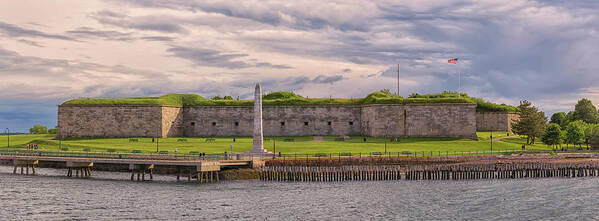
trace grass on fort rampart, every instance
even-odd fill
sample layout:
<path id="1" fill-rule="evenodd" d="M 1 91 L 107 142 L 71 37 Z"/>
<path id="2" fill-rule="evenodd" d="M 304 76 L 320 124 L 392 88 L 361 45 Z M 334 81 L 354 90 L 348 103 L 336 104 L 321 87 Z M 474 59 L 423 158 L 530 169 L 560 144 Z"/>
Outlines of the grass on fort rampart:
<path id="1" fill-rule="evenodd" d="M 276 145 L 276 152 L 281 152 L 285 154 L 326 153 L 345 153 L 350 152 L 354 153 L 385 152 L 385 138 L 377 138 L 367 137 L 364 143 L 364 137 L 358 136 L 351 137 L 351 140 L 343 141 L 336 141 L 337 137 L 325 136 L 323 141 L 313 141 L 313 137 L 276 137 L 276 143 L 269 137 L 265 137 L 264 147 L 270 151 L 274 150 L 273 145 Z M 479 140 L 455 138 L 442 138 L 424 137 L 402 138 L 397 143 L 387 138 L 387 152 L 431 152 L 490 151 L 490 145 L 489 132 L 478 132 Z M 159 150 L 173 153 L 176 147 L 179 153 L 199 152 L 212 153 L 228 153 L 247 152 L 252 148 L 252 137 L 236 137 L 233 143 L 233 137 L 217 137 L 212 141 L 206 141 L 207 138 L 194 137 L 178 138 L 169 138 L 159 139 Z M 62 147 L 72 151 L 80 151 L 86 149 L 92 151 L 105 152 L 111 148 L 118 152 L 130 152 L 137 150 L 148 153 L 156 153 L 156 143 L 152 143 L 152 138 L 135 138 L 138 142 L 130 142 L 128 138 L 83 138 L 79 139 L 67 139 L 62 141 Z M 52 140 L 54 135 L 11 135 L 11 148 L 23 148 L 29 143 L 36 143 L 42 150 L 59 150 L 59 140 Z M 493 150 L 519 150 L 526 139 L 516 137 L 493 142 Z M 550 150 L 548 146 L 542 144 L 528 145 L 527 150 Z M 0 149 L 7 149 L 7 144 L 6 136 L 0 136 Z M 506 136 L 507 132 L 493 132 L 494 137 Z M 187 141 L 177 141 L 183 138 Z"/>
<path id="2" fill-rule="evenodd" d="M 512 106 L 503 104 L 495 104 L 479 98 L 470 97 L 462 92 L 459 97 L 457 92 L 445 92 L 437 94 L 424 94 L 426 95 L 413 94 L 404 98 L 391 93 L 387 90 L 377 92 L 374 92 L 363 98 L 308 98 L 289 92 L 273 92 L 263 96 L 263 106 L 324 106 L 329 105 L 346 106 L 376 104 L 402 104 L 425 103 L 468 103 L 477 104 L 477 111 L 482 112 L 515 112 L 516 108 Z M 66 106 L 71 105 L 157 105 L 182 106 L 253 106 L 253 100 L 217 99 L 207 99 L 201 96 L 194 94 L 168 94 L 160 97 L 115 98 L 111 99 L 92 98 L 76 99 L 67 101 L 62 104 Z"/>

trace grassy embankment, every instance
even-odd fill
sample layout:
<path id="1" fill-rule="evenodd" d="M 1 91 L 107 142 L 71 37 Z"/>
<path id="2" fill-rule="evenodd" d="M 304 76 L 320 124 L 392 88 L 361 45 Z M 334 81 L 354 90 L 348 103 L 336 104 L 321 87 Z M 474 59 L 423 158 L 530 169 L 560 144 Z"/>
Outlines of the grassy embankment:
<path id="1" fill-rule="evenodd" d="M 335 141 L 336 136 L 324 137 L 324 142 L 314 142 L 312 137 L 276 137 L 276 152 L 281 152 L 286 154 L 325 153 L 338 153 L 351 152 L 355 153 L 385 152 L 384 138 L 378 138 L 366 137 L 366 143 L 361 136 L 355 136 L 349 141 Z M 489 132 L 478 132 L 479 141 L 456 138 L 430 138 L 426 137 L 402 138 L 398 142 L 387 141 L 387 152 L 400 152 L 404 151 L 415 152 L 432 152 L 490 151 L 490 145 Z M 252 137 L 237 137 L 234 143 L 232 137 L 216 137 L 214 142 L 206 142 L 206 138 L 173 138 L 159 139 L 159 150 L 173 152 L 176 147 L 179 153 L 188 153 L 193 151 L 209 153 L 238 152 L 246 152 L 252 147 Z M 86 150 L 104 152 L 109 149 L 113 149 L 118 152 L 130 152 L 137 150 L 149 153 L 156 153 L 156 143 L 152 142 L 151 138 L 136 138 L 139 142 L 129 142 L 129 138 L 96 138 L 92 139 L 67 139 L 62 141 L 62 147 L 66 147 L 70 151 Z M 11 147 L 24 148 L 27 143 L 37 143 L 42 150 L 59 150 L 59 144 L 58 140 L 51 140 L 53 135 L 12 135 L 11 140 Z M 508 138 L 500 142 L 493 141 L 493 150 L 499 150 L 512 149 L 519 150 L 526 139 L 521 138 Z M 536 144 L 527 147 L 528 150 L 549 150 L 550 148 L 542 144 Z M 273 152 L 273 138 L 264 141 L 264 147 Z M 0 136 L 0 149 L 7 149 L 6 136 Z M 494 137 L 505 136 L 507 132 L 494 132 Z M 186 139 L 187 141 L 179 143 L 178 139 Z M 285 140 L 287 139 L 294 139 L 293 143 Z M 233 150 L 228 149 L 233 145 Z"/>
<path id="2" fill-rule="evenodd" d="M 447 92 L 436 94 L 429 94 L 423 95 L 413 94 L 408 97 L 400 97 L 385 91 L 378 91 L 370 94 L 363 98 L 306 98 L 291 92 L 273 92 L 263 96 L 263 106 L 327 106 L 331 105 L 342 106 L 357 105 L 380 104 L 401 104 L 424 103 L 472 103 L 477 105 L 476 110 L 480 112 L 512 112 L 517 111 L 515 107 L 508 105 L 491 103 L 479 98 L 470 97 L 466 94 L 461 94 L 459 98 L 457 93 Z M 192 106 L 253 106 L 253 100 L 219 100 L 207 99 L 201 96 L 193 94 L 168 94 L 160 97 L 146 97 L 109 99 L 93 98 L 77 99 L 66 101 L 61 105 L 149 105 Z"/>

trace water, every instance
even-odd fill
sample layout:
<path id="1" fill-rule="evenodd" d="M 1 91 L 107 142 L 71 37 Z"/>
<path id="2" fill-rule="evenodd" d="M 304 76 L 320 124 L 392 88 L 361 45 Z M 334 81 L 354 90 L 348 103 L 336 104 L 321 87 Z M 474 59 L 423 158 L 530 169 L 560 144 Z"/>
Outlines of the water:
<path id="1" fill-rule="evenodd" d="M 156 181 L 142 183 L 128 181 L 129 173 L 95 172 L 92 179 L 65 178 L 66 170 L 41 168 L 38 176 L 12 175 L 12 167 L 0 166 L 0 220 L 61 220 L 65 219 L 86 220 L 219 220 L 227 219 L 258 220 L 476 220 L 599 220 L 599 212 L 596 208 L 599 203 L 599 183 L 597 178 L 576 178 L 452 181 L 394 181 L 309 183 L 246 181 L 226 181 L 216 184 L 199 184 L 191 182 L 174 182 L 173 177 L 155 176 Z"/>

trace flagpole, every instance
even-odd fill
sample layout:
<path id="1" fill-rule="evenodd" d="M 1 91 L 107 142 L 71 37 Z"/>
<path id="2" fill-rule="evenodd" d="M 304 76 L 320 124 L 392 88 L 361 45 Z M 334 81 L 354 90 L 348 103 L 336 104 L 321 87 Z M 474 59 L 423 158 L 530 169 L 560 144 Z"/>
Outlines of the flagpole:
<path id="1" fill-rule="evenodd" d="M 397 76 L 397 95 L 399 98 L 400 92 L 400 66 L 398 63 Z"/>
<path id="2" fill-rule="evenodd" d="M 456 64 L 456 68 L 458 69 L 458 98 L 460 98 L 460 93 L 462 90 L 462 72 L 461 72 L 459 67 Z"/>

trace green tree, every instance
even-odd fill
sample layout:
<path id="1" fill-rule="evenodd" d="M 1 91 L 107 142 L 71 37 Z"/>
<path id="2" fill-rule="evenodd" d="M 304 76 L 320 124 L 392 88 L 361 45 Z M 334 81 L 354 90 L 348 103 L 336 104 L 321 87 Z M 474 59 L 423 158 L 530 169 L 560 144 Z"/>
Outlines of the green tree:
<path id="1" fill-rule="evenodd" d="M 58 130 L 56 126 L 55 128 L 49 129 L 48 132 L 50 134 L 57 134 L 57 130 Z"/>
<path id="2" fill-rule="evenodd" d="M 562 112 L 556 112 L 558 113 L 554 113 L 551 117 L 550 123 L 554 123 L 559 125 L 561 128 L 565 128 L 567 126 L 567 122 L 568 122 L 566 113 Z"/>
<path id="3" fill-rule="evenodd" d="M 233 100 L 232 96 L 224 96 L 223 99 L 226 100 Z"/>
<path id="4" fill-rule="evenodd" d="M 572 122 L 570 122 L 566 128 L 566 144 L 573 144 L 574 146 L 582 144 L 584 141 L 584 122 L 579 120 Z"/>
<path id="5" fill-rule="evenodd" d="M 47 132 L 47 127 L 44 126 L 40 124 L 37 124 L 35 125 L 31 128 L 30 128 L 29 132 L 32 134 L 47 134 L 48 130 Z"/>
<path id="6" fill-rule="evenodd" d="M 212 97 L 211 99 L 214 100 L 223 100 L 223 98 L 217 95 L 217 96 Z"/>
<path id="7" fill-rule="evenodd" d="M 590 144 L 591 144 L 593 139 L 599 132 L 599 125 L 597 124 L 585 124 L 584 131 L 584 143 L 588 149 Z"/>
<path id="8" fill-rule="evenodd" d="M 544 112 L 538 110 L 538 108 L 533 106 L 529 101 L 525 100 L 520 102 L 517 113 L 520 115 L 520 118 L 512 121 L 512 130 L 514 133 L 527 136 L 527 144 L 535 144 L 535 138 L 542 135 L 546 125 L 547 119 Z"/>
<path id="9" fill-rule="evenodd" d="M 560 125 L 555 123 L 552 123 L 548 125 L 543 134 L 541 137 L 541 141 L 547 145 L 549 145 L 555 148 L 563 142 L 562 137 L 562 133 Z"/>
<path id="10" fill-rule="evenodd" d="M 574 118 L 574 111 L 569 111 L 566 116 L 566 120 L 564 128 L 565 128 L 565 126 L 571 122 L 575 121 Z"/>
<path id="11" fill-rule="evenodd" d="M 585 122 L 586 123 L 594 124 L 599 122 L 599 113 L 598 113 L 596 108 L 592 103 L 591 101 L 585 98 L 579 100 L 577 104 L 575 105 L 575 109 L 573 115 L 573 120 L 581 120 Z"/>

